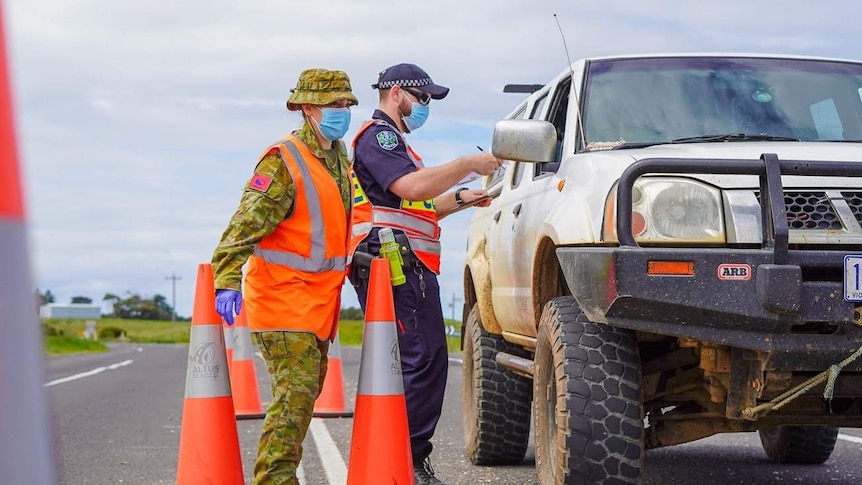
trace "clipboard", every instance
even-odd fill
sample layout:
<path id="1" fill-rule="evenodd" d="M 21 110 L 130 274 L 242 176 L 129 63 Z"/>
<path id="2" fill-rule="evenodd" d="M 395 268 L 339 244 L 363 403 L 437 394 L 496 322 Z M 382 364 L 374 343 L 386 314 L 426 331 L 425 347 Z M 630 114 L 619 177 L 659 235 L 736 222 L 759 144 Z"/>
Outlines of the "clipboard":
<path id="1" fill-rule="evenodd" d="M 501 194 L 502 190 L 502 186 L 496 190 L 490 192 L 486 195 L 465 203 L 461 205 L 456 207 L 446 214 L 447 216 L 458 212 L 468 208 L 472 207 L 480 202 L 491 199 L 495 198 Z"/>

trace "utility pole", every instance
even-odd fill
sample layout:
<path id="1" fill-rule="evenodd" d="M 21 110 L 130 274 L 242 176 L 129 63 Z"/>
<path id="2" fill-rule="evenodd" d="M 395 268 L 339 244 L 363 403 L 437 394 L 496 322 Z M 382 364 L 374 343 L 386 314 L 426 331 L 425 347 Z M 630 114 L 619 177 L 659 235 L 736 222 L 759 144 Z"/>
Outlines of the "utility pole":
<path id="1" fill-rule="evenodd" d="M 176 308 L 175 304 L 176 292 L 176 281 L 182 278 L 177 276 L 173 272 L 171 276 L 164 278 L 167 280 L 172 280 L 172 322 L 176 322 Z"/>
<path id="2" fill-rule="evenodd" d="M 455 312 L 456 302 L 461 300 L 461 299 L 457 297 L 455 292 L 453 292 L 452 297 L 452 301 L 449 306 L 452 308 L 452 315 L 451 319 L 455 321 Z"/>

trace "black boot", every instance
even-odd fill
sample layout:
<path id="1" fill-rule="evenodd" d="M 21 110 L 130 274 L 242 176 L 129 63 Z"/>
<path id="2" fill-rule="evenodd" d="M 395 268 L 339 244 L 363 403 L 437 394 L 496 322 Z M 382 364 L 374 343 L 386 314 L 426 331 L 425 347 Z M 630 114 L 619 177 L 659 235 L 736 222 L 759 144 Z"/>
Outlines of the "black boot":
<path id="1" fill-rule="evenodd" d="M 435 477 L 435 474 L 428 458 L 423 461 L 418 463 L 413 463 L 414 471 L 415 485 L 447 485 Z"/>

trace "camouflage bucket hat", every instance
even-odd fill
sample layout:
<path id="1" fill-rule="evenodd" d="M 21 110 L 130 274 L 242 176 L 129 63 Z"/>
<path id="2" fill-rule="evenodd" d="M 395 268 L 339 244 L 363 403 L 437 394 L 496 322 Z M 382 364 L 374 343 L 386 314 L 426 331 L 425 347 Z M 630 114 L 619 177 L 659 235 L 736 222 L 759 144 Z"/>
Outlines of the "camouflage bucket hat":
<path id="1" fill-rule="evenodd" d="M 291 89 L 291 94 L 287 102 L 287 108 L 292 111 L 299 110 L 301 104 L 325 105 L 341 99 L 346 99 L 353 105 L 358 104 L 358 100 L 351 91 L 350 78 L 342 71 L 315 68 L 303 71 L 300 75 L 295 88 Z"/>

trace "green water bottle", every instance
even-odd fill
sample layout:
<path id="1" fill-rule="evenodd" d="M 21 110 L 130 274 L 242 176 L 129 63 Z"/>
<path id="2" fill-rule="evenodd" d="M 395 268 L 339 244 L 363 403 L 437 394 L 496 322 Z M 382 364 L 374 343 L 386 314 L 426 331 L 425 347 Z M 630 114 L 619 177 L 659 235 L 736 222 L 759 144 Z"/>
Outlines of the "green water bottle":
<path id="1" fill-rule="evenodd" d="M 390 265 L 391 281 L 393 286 L 397 286 L 406 283 L 406 277 L 403 272 L 403 260 L 400 253 L 399 246 L 395 239 L 393 232 L 391 228 L 386 227 L 379 230 L 378 235 L 381 245 L 380 252 L 380 256 L 387 259 Z"/>

